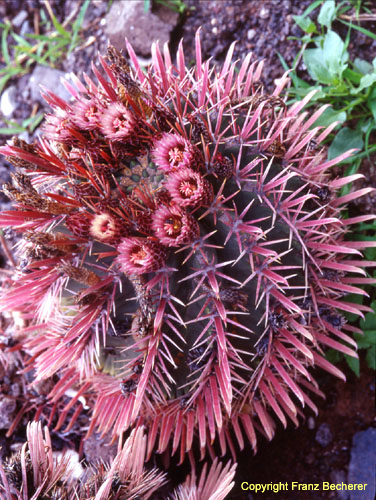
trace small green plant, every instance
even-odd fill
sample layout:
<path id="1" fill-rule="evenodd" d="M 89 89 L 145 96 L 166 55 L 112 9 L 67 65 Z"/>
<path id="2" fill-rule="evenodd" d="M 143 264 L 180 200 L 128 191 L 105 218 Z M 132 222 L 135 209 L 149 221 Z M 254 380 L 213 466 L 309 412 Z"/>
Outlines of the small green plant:
<path id="1" fill-rule="evenodd" d="M 33 133 L 42 121 L 44 117 L 42 113 L 36 115 L 32 115 L 21 122 L 21 124 L 14 120 L 8 120 L 2 117 L 2 121 L 8 126 L 6 127 L 0 127 L 0 135 L 11 135 L 20 134 L 26 132 Z"/>
<path id="2" fill-rule="evenodd" d="M 168 8 L 180 14 L 183 14 L 186 9 L 188 8 L 186 4 L 185 4 L 183 0 L 154 0 L 154 2 L 151 0 L 144 0 L 144 8 L 145 12 L 146 12 L 150 10 L 153 3 L 155 4 L 159 4 Z"/>
<path id="3" fill-rule="evenodd" d="M 329 105 L 327 109 L 314 125 L 320 125 L 327 126 L 336 121 L 338 122 L 337 128 L 346 122 L 350 124 L 328 138 L 330 145 L 327 158 L 332 159 L 346 150 L 350 147 L 359 149 L 359 153 L 346 160 L 353 165 L 358 161 L 376 151 L 376 144 L 370 145 L 369 139 L 371 134 L 376 128 L 376 57 L 371 63 L 358 58 L 351 62 L 347 49 L 351 38 L 351 28 L 356 29 L 376 40 L 376 35 L 369 31 L 341 19 L 341 16 L 352 7 L 346 2 L 337 3 L 333 0 L 315 0 L 301 16 L 294 16 L 295 21 L 305 34 L 301 39 L 302 47 L 295 59 L 291 75 L 293 86 L 290 90 L 290 96 L 297 100 L 302 98 L 314 89 L 317 91 L 312 104 L 324 103 Z M 297 76 L 295 69 L 302 57 L 308 72 L 315 84 L 311 84 Z M 350 27 L 345 41 L 331 27 L 335 19 Z M 308 14 L 321 5 L 321 9 L 317 18 L 317 24 L 312 21 Z M 280 56 L 283 66 L 288 69 L 284 59 Z"/>
<path id="4" fill-rule="evenodd" d="M 355 334 L 355 338 L 357 342 L 359 349 L 367 349 L 366 359 L 368 366 L 374 370 L 376 370 L 376 300 L 371 305 L 373 312 L 366 314 L 365 320 L 361 321 L 361 327 L 363 331 L 364 335 Z"/>
<path id="5" fill-rule="evenodd" d="M 370 31 L 353 23 L 362 16 L 369 15 L 369 2 L 360 0 L 339 2 L 332 0 L 315 0 L 302 15 L 293 18 L 305 35 L 301 38 L 302 46 L 294 61 L 291 74 L 292 84 L 289 94 L 292 102 L 300 100 L 315 89 L 316 93 L 309 106 L 328 105 L 327 109 L 312 126 L 332 126 L 334 131 L 327 137 L 328 159 L 331 160 L 350 148 L 358 149 L 357 153 L 342 162 L 348 164 L 343 175 L 352 175 L 357 173 L 363 160 L 376 152 L 375 140 L 370 140 L 376 129 L 376 58 L 371 62 L 356 58 L 352 61 L 347 50 L 354 29 L 375 40 L 376 35 Z M 367 362 L 370 367 L 375 368 L 375 308 L 376 302 L 372 302 L 373 313 L 369 312 L 357 325 L 364 335 L 355 332 L 354 337 L 359 349 L 367 349 Z M 356 225 L 351 236 L 355 240 L 369 242 L 370 248 L 366 249 L 365 256 L 368 261 L 376 259 L 376 251 L 373 247 L 376 237 L 376 224 L 373 220 Z M 363 306 L 368 305 L 375 297 L 375 288 L 371 286 L 376 276 L 376 271 L 373 277 L 360 278 L 359 282 L 371 298 L 361 295 L 349 295 L 346 300 Z M 359 360 L 333 350 L 328 350 L 327 357 L 331 362 L 338 362 L 344 358 L 352 370 L 359 376 Z M 313 83 L 309 83 L 298 76 L 296 69 L 302 58 Z M 348 27 L 347 35 L 344 41 L 333 28 L 333 22 L 339 22 Z M 310 14 L 321 6 L 316 23 L 311 19 Z M 351 185 L 342 187 L 341 196 L 349 195 L 351 189 Z M 348 313 L 347 320 L 353 324 L 357 321 L 356 316 Z M 281 62 L 285 69 L 289 69 L 281 54 Z"/>
<path id="6" fill-rule="evenodd" d="M 366 362 L 369 368 L 376 370 L 376 301 L 373 301 L 371 305 L 373 312 L 368 313 L 365 315 L 365 319 L 360 321 L 360 327 L 363 333 L 354 333 L 354 340 L 356 341 L 358 350 L 366 350 Z M 326 354 L 326 358 L 332 363 L 337 364 L 344 359 L 349 367 L 359 378 L 360 374 L 360 364 L 359 359 L 341 353 L 333 349 L 329 349 Z M 348 314 L 349 320 L 353 320 L 352 316 Z"/>
<path id="7" fill-rule="evenodd" d="M 1 42 L 1 57 L 4 67 L 0 69 L 0 94 L 8 82 L 11 78 L 20 76 L 29 72 L 31 67 L 35 62 L 42 65 L 55 67 L 65 56 L 70 54 L 81 42 L 79 34 L 85 14 L 91 0 L 85 0 L 80 9 L 76 11 L 75 20 L 69 19 L 63 24 L 59 23 L 48 2 L 44 2 L 44 7 L 47 11 L 47 15 L 44 9 L 39 10 L 40 23 L 39 26 L 43 29 L 43 34 L 35 33 L 28 33 L 23 37 L 16 33 L 9 22 L 0 23 L 0 28 L 2 29 Z M 70 27 L 67 26 L 71 23 Z"/>

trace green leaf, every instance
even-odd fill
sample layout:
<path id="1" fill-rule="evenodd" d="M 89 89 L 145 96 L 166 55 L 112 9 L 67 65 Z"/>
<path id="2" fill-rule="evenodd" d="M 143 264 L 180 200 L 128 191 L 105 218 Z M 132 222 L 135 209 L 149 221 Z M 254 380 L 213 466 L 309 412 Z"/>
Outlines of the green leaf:
<path id="1" fill-rule="evenodd" d="M 26 41 L 26 40 L 19 35 L 15 33 L 12 33 L 12 36 L 19 45 L 19 46 L 23 48 L 27 48 L 31 49 L 32 47 L 33 46 Z"/>
<path id="2" fill-rule="evenodd" d="M 333 364 L 336 364 L 340 362 L 341 360 L 341 356 L 340 352 L 333 349 L 328 349 L 325 354 L 325 358 L 330 362 Z"/>
<path id="3" fill-rule="evenodd" d="M 357 341 L 358 349 L 367 349 L 371 347 L 371 343 L 365 340 L 359 340 Z"/>
<path id="4" fill-rule="evenodd" d="M 376 259 L 376 248 L 368 248 L 364 250 L 364 255 L 366 260 L 370 260 L 375 261 Z"/>
<path id="5" fill-rule="evenodd" d="M 300 85 L 296 88 L 290 90 L 291 93 L 294 93 L 302 99 L 303 98 L 314 89 L 318 91 L 313 95 L 313 96 L 310 101 L 311 105 L 314 102 L 327 97 L 326 93 L 321 85 L 311 86 L 309 84 L 303 85 L 305 86 Z M 298 83 L 301 84 L 301 82 Z"/>
<path id="6" fill-rule="evenodd" d="M 344 43 L 336 32 L 329 30 L 324 39 L 322 46 L 314 49 L 306 49 L 303 55 L 303 59 L 309 73 L 312 78 L 320 83 L 337 85 L 340 83 L 342 74 L 347 67 L 348 53 L 345 49 Z"/>
<path id="7" fill-rule="evenodd" d="M 323 3 L 323 0 L 315 0 L 312 4 L 311 3 L 303 13 L 301 17 L 305 17 L 307 16 L 315 9 Z"/>
<path id="8" fill-rule="evenodd" d="M 357 130 L 353 130 L 347 127 L 345 127 L 339 131 L 329 148 L 328 155 L 329 160 L 333 159 L 350 149 L 356 148 L 361 150 L 363 147 L 363 142 L 362 133 Z M 351 157 L 349 161 L 352 161 Z"/>
<path id="9" fill-rule="evenodd" d="M 373 116 L 374 120 L 376 120 L 376 85 L 375 88 L 372 89 L 369 96 L 368 95 L 367 104 Z"/>
<path id="10" fill-rule="evenodd" d="M 351 28 L 356 29 L 356 30 L 373 39 L 376 40 L 376 34 L 366 29 L 343 20 L 339 20 L 343 23 Z"/>
<path id="11" fill-rule="evenodd" d="M 25 128 L 21 126 L 14 126 L 16 127 L 0 128 L 0 135 L 12 135 L 19 134 L 25 131 Z"/>
<path id="12" fill-rule="evenodd" d="M 39 115 L 32 116 L 22 121 L 22 127 L 27 128 L 32 132 L 33 132 L 36 127 L 40 124 L 44 117 L 43 114 L 37 114 Z"/>
<path id="13" fill-rule="evenodd" d="M 323 4 L 320 10 L 320 12 L 317 20 L 318 20 L 319 24 L 326 26 L 329 30 L 331 28 L 331 24 L 334 19 L 336 15 L 336 10 L 335 1 L 333 0 L 326 0 Z"/>
<path id="14" fill-rule="evenodd" d="M 336 121 L 340 122 L 339 125 L 345 122 L 347 118 L 347 115 L 345 111 L 335 111 L 331 105 L 330 107 L 326 109 L 318 119 L 312 124 L 311 128 L 313 128 L 319 126 L 327 127 L 332 123 Z"/>
<path id="15" fill-rule="evenodd" d="M 351 89 L 351 94 L 355 95 L 360 93 L 363 89 L 370 87 L 376 82 L 376 72 L 372 72 L 374 73 L 364 75 L 361 79 L 360 82 L 360 86 L 355 89 Z"/>
<path id="16" fill-rule="evenodd" d="M 360 375 L 360 366 L 359 359 L 355 358 L 346 355 L 344 356 L 345 358 L 347 363 L 350 368 L 355 374 L 358 378 Z"/>
<path id="17" fill-rule="evenodd" d="M 293 18 L 295 22 L 304 32 L 309 34 L 317 32 L 317 30 L 316 26 L 309 16 L 305 17 L 301 16 L 293 16 Z"/>
<path id="18" fill-rule="evenodd" d="M 366 356 L 366 360 L 367 364 L 371 369 L 376 370 L 376 349 L 371 347 L 372 348 L 368 349 Z"/>
<path id="19" fill-rule="evenodd" d="M 151 0 L 144 0 L 144 12 L 146 13 L 150 11 L 151 9 Z"/>
<path id="20" fill-rule="evenodd" d="M 347 302 L 349 302 L 353 304 L 358 304 L 358 305 L 363 303 L 364 298 L 362 295 L 356 294 L 349 294 L 345 296 L 346 303 Z M 359 318 L 359 316 L 355 314 L 347 312 L 345 312 L 344 315 L 349 322 L 351 323 L 355 323 Z"/>
<path id="21" fill-rule="evenodd" d="M 359 85 L 361 79 L 363 75 L 362 73 L 359 73 L 347 67 L 344 71 L 342 75 L 344 79 L 345 78 L 347 79 L 351 82 L 357 85 Z"/>
<path id="22" fill-rule="evenodd" d="M 363 331 L 366 330 L 376 330 L 376 314 L 374 313 L 368 313 L 365 315 L 365 319 L 360 321 L 360 327 Z M 371 302 L 371 307 L 376 313 L 376 301 Z M 364 338 L 362 335 L 360 338 Z"/>
<path id="23" fill-rule="evenodd" d="M 10 30 L 10 26 L 8 24 L 4 25 L 2 23 L 1 27 L 3 28 L 1 39 L 1 46 L 2 54 L 4 61 L 7 65 L 10 64 L 10 58 L 8 48 L 7 38 Z"/>
<path id="24" fill-rule="evenodd" d="M 81 8 L 77 18 L 73 24 L 72 29 L 73 27 L 73 30 L 71 42 L 68 49 L 68 54 L 72 51 L 75 46 L 76 46 L 77 42 L 78 33 L 80 29 L 83 22 L 86 11 L 89 5 L 90 0 L 85 0 Z"/>
<path id="25" fill-rule="evenodd" d="M 355 58 L 353 65 L 355 70 L 357 70 L 364 75 L 372 72 L 374 68 L 373 67 L 368 61 L 360 59 L 361 58 Z"/>
<path id="26" fill-rule="evenodd" d="M 52 14 L 52 11 L 51 14 L 51 19 L 55 29 L 63 38 L 70 40 L 71 36 L 69 32 L 65 30 L 63 26 L 58 21 L 55 15 Z"/>

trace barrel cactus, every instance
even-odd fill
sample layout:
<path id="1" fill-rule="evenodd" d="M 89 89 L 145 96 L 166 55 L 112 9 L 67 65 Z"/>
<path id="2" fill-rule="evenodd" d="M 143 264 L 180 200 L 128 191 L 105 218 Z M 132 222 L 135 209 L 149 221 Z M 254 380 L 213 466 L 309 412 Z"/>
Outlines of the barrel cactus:
<path id="1" fill-rule="evenodd" d="M 17 245 L 19 265 L 1 300 L 1 308 L 18 310 L 27 323 L 21 344 L 37 381 L 54 376 L 55 383 L 47 398 L 56 405 L 67 393 L 71 397 L 61 410 L 57 428 L 70 428 L 85 406 L 93 410 L 88 436 L 95 430 L 116 435 L 143 425 L 147 429 L 148 451 L 179 453 L 181 461 L 196 443 L 202 455 L 217 442 L 223 454 L 228 448 L 234 453 L 248 440 L 256 451 L 258 432 L 272 439 L 278 419 L 285 427 L 289 417 L 295 424 L 302 405 L 317 411 L 309 393 L 321 393 L 309 369 L 317 366 L 343 378 L 342 373 L 322 356 L 327 346 L 355 357 L 354 327 L 346 323 L 341 310 L 363 315 L 367 308 L 341 299 L 347 293 L 365 294 L 356 284 L 367 283 L 360 251 L 368 243 L 344 239 L 349 225 L 372 217 L 340 218 L 343 205 L 368 192 L 368 188 L 338 197 L 338 190 L 360 176 L 332 177 L 329 168 L 351 155 L 352 150 L 331 161 L 326 160 L 322 143 L 335 126 L 324 129 L 314 125 L 326 106 L 310 115 L 304 110 L 314 93 L 288 107 L 281 96 L 288 81 L 287 73 L 277 82 L 273 94 L 266 94 L 261 83 L 262 63 L 252 62 L 249 54 L 239 66 L 231 61 L 233 45 L 221 69 L 202 61 L 199 35 L 196 36 L 196 65 L 187 69 L 181 44 L 173 64 L 168 48 L 153 47 L 153 63 L 145 75 L 131 47 L 127 47 L 133 67 L 112 46 L 101 60 L 102 72 L 93 65 L 97 83 L 84 74 L 85 85 L 75 76 L 65 84 L 73 99 L 67 103 L 46 88 L 42 94 L 54 111 L 48 116 L 39 143 L 27 144 L 18 138 L 0 150 L 17 168 L 12 184 L 3 186 L 16 208 L 0 214 L 1 227 L 11 227 L 21 237 Z"/>

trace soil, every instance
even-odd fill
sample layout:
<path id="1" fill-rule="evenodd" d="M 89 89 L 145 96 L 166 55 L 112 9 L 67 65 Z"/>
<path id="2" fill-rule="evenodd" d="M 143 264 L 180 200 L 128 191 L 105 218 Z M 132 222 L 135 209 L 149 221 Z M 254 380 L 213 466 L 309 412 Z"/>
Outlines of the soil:
<path id="1" fill-rule="evenodd" d="M 260 438 L 258 454 L 251 458 L 249 448 L 239 454 L 239 465 L 235 480 L 236 484 L 228 499 L 257 499 L 262 497 L 241 491 L 240 482 L 258 483 L 298 481 L 302 483 L 329 481 L 336 482 L 335 477 L 346 477 L 353 435 L 357 432 L 376 425 L 374 414 L 374 375 L 362 358 L 361 376 L 358 380 L 346 365 L 342 367 L 348 379 L 346 384 L 321 372 L 317 374 L 317 381 L 328 399 L 315 401 L 319 409 L 318 417 L 306 415 L 306 420 L 297 431 L 291 424 L 287 430 L 279 429 L 270 444 Z M 281 77 L 284 72 L 277 54 L 281 53 L 289 66 L 301 47 L 298 40 L 288 38 L 303 36 L 300 30 L 294 23 L 293 16 L 302 14 L 312 0 L 276 0 L 272 1 L 228 0 L 184 0 L 189 8 L 172 34 L 171 46 L 176 47 L 180 36 L 184 37 L 184 49 L 187 63 L 194 60 L 194 34 L 200 26 L 203 54 L 204 58 L 212 58 L 215 62 L 222 63 L 233 40 L 237 40 L 234 52 L 234 59 L 241 59 L 251 50 L 256 58 L 265 60 L 263 81 L 266 91 L 270 91 L 276 79 Z M 84 71 L 89 72 L 89 63 L 96 53 L 105 49 L 106 43 L 101 20 L 107 9 L 107 2 L 101 1 L 89 8 L 85 22 L 85 38 L 93 37 L 93 42 L 86 48 L 73 53 L 59 68 L 66 72 L 72 71 L 80 75 Z M 38 0 L 25 1 L 13 0 L 0 3 L 0 18 L 12 20 L 22 8 L 27 11 L 29 24 L 33 26 L 35 9 L 40 8 Z M 352 57 L 359 57 L 371 62 L 376 52 L 376 42 L 356 31 L 349 49 Z M 29 83 L 29 74 L 9 84 L 17 83 L 21 102 L 13 118 L 20 120 L 29 117 L 34 104 L 21 96 Z M 7 455 L 24 441 L 25 433 L 21 424 L 10 438 L 5 438 L 6 429 L 0 430 L 0 444 L 3 448 L 2 453 Z M 61 23 L 75 5 L 76 0 L 67 0 L 63 2 L 50 2 L 54 11 Z M 366 176 L 365 184 L 376 186 L 375 158 L 363 162 L 361 170 Z M 376 196 L 370 196 L 352 209 L 356 214 L 376 212 Z M 6 375 L 0 373 L 0 392 L 6 393 L 6 386 L 22 385 L 15 371 Z M 318 429 L 323 423 L 329 427 L 333 439 L 325 446 L 320 445 L 315 439 Z M 277 498 L 301 499 L 309 498 L 322 499 L 340 498 L 335 492 L 322 496 L 309 494 L 305 496 L 300 491 L 299 496 L 279 494 Z M 0 159 L 0 183 L 6 182 L 9 176 L 10 166 Z M 297 68 L 299 76 L 310 80 L 301 61 Z M 53 432 L 54 444 L 59 450 L 62 446 L 62 437 Z M 75 434 L 69 444 L 79 449 L 80 437 Z M 6 267 L 7 259 L 3 251 L 0 257 L 1 267 Z M 267 500 L 276 498 L 275 493 L 264 493 L 262 499 Z M 0 192 L 0 203 L 3 209 L 7 204 L 6 199 Z M 376 33 L 376 23 L 365 26 Z M 4 142 L 10 137 L 0 136 L 0 142 Z"/>
<path id="2" fill-rule="evenodd" d="M 329 482 L 346 482 L 353 435 L 372 426 L 376 426 L 375 409 L 374 405 L 375 385 L 374 372 L 368 368 L 362 358 L 360 379 L 344 364 L 340 366 L 346 375 L 346 383 L 321 372 L 316 374 L 320 389 L 326 394 L 326 400 L 315 399 L 319 411 L 318 416 L 312 416 L 312 412 L 307 412 L 305 422 L 296 430 L 292 424 L 284 431 L 282 426 L 271 443 L 260 441 L 258 454 L 250 459 L 248 450 L 239 455 L 239 467 L 236 478 L 236 485 L 229 497 L 230 500 L 246 499 L 246 493 L 239 488 L 243 481 L 250 483 L 270 483 L 287 482 L 289 486 L 294 481 L 307 484 Z M 254 499 L 272 500 L 288 498 L 294 500 L 323 500 L 340 498 L 336 492 L 288 492 L 278 493 L 268 492 L 248 497 Z M 321 427 L 330 433 L 327 446 L 323 446 L 316 439 L 318 431 Z"/>

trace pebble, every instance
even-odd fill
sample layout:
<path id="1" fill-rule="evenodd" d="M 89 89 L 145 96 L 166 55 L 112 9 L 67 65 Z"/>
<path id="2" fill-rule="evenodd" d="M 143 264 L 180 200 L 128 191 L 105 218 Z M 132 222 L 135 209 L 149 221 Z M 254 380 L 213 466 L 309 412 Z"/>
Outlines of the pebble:
<path id="1" fill-rule="evenodd" d="M 313 417 L 311 416 L 310 416 L 307 423 L 308 429 L 313 430 L 315 427 L 315 421 Z"/>
<path id="2" fill-rule="evenodd" d="M 107 435 L 101 438 L 99 434 L 94 434 L 84 441 L 83 450 L 87 463 L 94 463 L 100 461 L 106 462 L 110 462 L 115 456 L 117 452 L 117 445 L 115 444 L 110 445 L 111 437 Z"/>
<path id="3" fill-rule="evenodd" d="M 26 10 L 22 10 L 13 18 L 12 23 L 12 25 L 18 29 L 27 18 L 28 16 L 28 14 Z"/>
<path id="4" fill-rule="evenodd" d="M 31 33 L 32 31 L 30 24 L 28 20 L 26 20 L 22 25 L 20 31 L 20 36 L 24 38 L 27 33 Z"/>
<path id="5" fill-rule="evenodd" d="M 53 452 L 53 456 L 58 465 L 63 459 L 68 460 L 68 466 L 63 475 L 62 480 L 70 481 L 72 480 L 77 480 L 84 474 L 84 470 L 79 458 L 79 454 L 75 450 L 71 449 L 67 449 L 63 452 L 59 451 Z"/>
<path id="6" fill-rule="evenodd" d="M 62 84 L 61 79 L 65 77 L 65 73 L 59 70 L 45 66 L 37 65 L 34 70 L 29 80 L 30 96 L 32 102 L 37 101 L 45 105 L 45 102 L 41 95 L 41 90 L 40 85 L 42 85 L 64 100 L 69 101 L 71 96 Z"/>
<path id="7" fill-rule="evenodd" d="M 269 9 L 268 9 L 264 7 L 263 7 L 260 9 L 259 16 L 261 19 L 265 19 L 269 17 Z"/>
<path id="8" fill-rule="evenodd" d="M 14 398 L 6 397 L 7 396 L 1 398 L 0 405 L 0 429 L 8 429 L 13 422 L 16 410 L 16 401 Z"/>
<path id="9" fill-rule="evenodd" d="M 328 446 L 331 442 L 333 438 L 333 437 L 332 433 L 328 424 L 324 423 L 319 426 L 319 427 L 315 436 L 315 439 L 320 445 L 324 447 Z"/>
<path id="10" fill-rule="evenodd" d="M 370 428 L 366 430 L 358 432 L 353 436 L 351 452 L 351 456 L 348 473 L 348 483 L 368 483 L 366 489 L 362 491 L 350 491 L 350 500 L 374 500 L 376 492 L 375 479 L 376 453 L 376 428 Z"/>
<path id="11" fill-rule="evenodd" d="M 332 470 L 330 474 L 330 481 L 335 484 L 347 483 L 346 482 L 346 474 L 344 471 L 340 470 Z M 346 490 L 336 490 L 337 500 L 349 500 L 350 498 L 350 492 Z"/>
<path id="12" fill-rule="evenodd" d="M 176 12 L 162 6 L 158 7 L 158 14 L 149 10 L 145 12 L 144 4 L 144 0 L 134 0 L 130 2 L 114 2 L 106 18 L 105 32 L 113 46 L 121 51 L 125 46 L 125 39 L 128 39 L 136 53 L 146 57 L 150 56 L 152 43 L 158 40 L 161 46 L 170 39 L 170 33 L 177 23 L 179 16 Z"/>
<path id="13" fill-rule="evenodd" d="M 1 114 L 7 118 L 11 117 L 18 105 L 17 102 L 17 86 L 10 86 L 1 94 L 0 105 L 0 110 Z"/>
<path id="14" fill-rule="evenodd" d="M 10 389 L 10 393 L 13 397 L 17 397 L 19 396 L 21 392 L 20 385 L 17 383 L 12 383 Z"/>
<path id="15" fill-rule="evenodd" d="M 256 34 L 256 30 L 254 29 L 249 29 L 247 32 L 247 38 L 248 40 L 252 40 Z"/>

